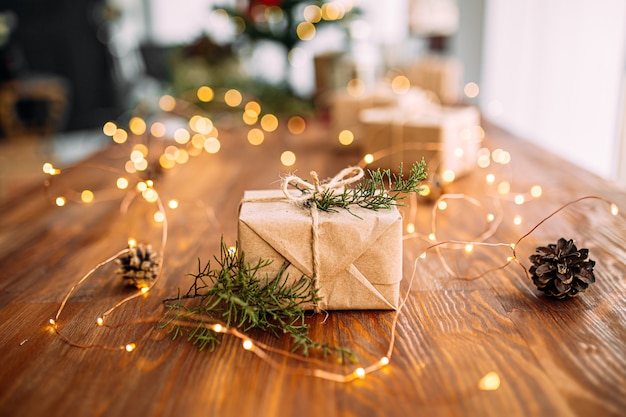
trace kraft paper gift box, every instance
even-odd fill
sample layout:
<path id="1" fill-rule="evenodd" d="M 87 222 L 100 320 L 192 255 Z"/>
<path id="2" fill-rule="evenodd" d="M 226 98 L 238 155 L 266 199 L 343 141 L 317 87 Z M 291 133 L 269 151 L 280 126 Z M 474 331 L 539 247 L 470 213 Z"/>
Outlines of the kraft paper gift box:
<path id="1" fill-rule="evenodd" d="M 380 85 L 375 87 L 370 91 L 366 91 L 361 94 L 350 93 L 349 91 L 337 92 L 332 96 L 330 109 L 332 134 L 335 135 L 341 131 L 346 129 L 351 131 L 358 137 L 361 133 L 361 125 L 359 121 L 361 112 L 369 109 L 402 107 L 425 108 L 432 105 L 433 98 L 431 93 L 416 87 L 412 87 L 407 91 L 400 93 L 395 92 L 388 86 Z"/>
<path id="2" fill-rule="evenodd" d="M 445 105 L 456 104 L 460 101 L 463 76 L 463 67 L 461 61 L 454 57 L 434 55 L 425 55 L 406 70 L 407 76 L 411 83 L 413 85 L 432 92 L 439 97 L 440 102 Z"/>
<path id="3" fill-rule="evenodd" d="M 398 167 L 402 163 L 406 168 L 423 157 L 427 161 L 429 173 L 452 171 L 455 179 L 471 171 L 476 166 L 477 156 L 482 140 L 482 130 L 480 126 L 480 113 L 475 106 L 444 106 L 442 107 L 432 107 L 424 111 L 408 111 L 399 108 L 371 109 L 361 113 L 361 121 L 363 134 L 359 143 L 361 151 L 366 154 L 371 154 L 376 158 L 370 167 Z"/>
<path id="4" fill-rule="evenodd" d="M 398 307 L 400 282 L 402 278 L 402 219 L 396 208 L 375 211 L 354 206 L 350 210 L 340 209 L 336 212 L 317 211 L 319 222 L 317 228 L 317 258 L 319 262 L 317 285 L 321 299 L 318 306 L 321 310 L 392 310 Z M 240 208 L 238 228 L 239 246 L 247 262 L 254 265 L 259 259 L 272 260 L 271 264 L 259 271 L 272 277 L 281 269 L 285 260 L 289 264 L 286 271 L 291 282 L 296 282 L 303 275 L 313 277 L 314 256 L 312 246 L 314 229 L 311 208 L 287 200 L 281 190 L 245 191 Z M 307 305 L 306 309 L 314 309 L 314 305 Z"/>

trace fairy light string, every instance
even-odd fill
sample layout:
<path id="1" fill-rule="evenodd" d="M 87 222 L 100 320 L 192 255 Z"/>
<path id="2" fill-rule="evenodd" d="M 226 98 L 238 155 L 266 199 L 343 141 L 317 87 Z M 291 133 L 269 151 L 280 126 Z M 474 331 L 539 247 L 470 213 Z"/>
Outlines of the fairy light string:
<path id="1" fill-rule="evenodd" d="M 511 201 L 519 205 L 540 197 L 542 193 L 541 187 L 535 185 L 525 192 L 510 192 L 511 179 L 499 182 L 495 174 L 491 172 L 485 176 L 486 185 L 495 187 L 494 200 L 497 204 L 494 210 L 488 210 L 485 205 L 473 197 L 459 193 L 450 194 L 442 193 L 432 205 L 430 232 L 426 235 L 415 232 L 415 221 L 409 222 L 403 240 L 420 238 L 428 244 L 421 254 L 415 258 L 407 289 L 392 317 L 388 346 L 384 355 L 366 365 L 356 367 L 347 372 L 336 372 L 327 368 L 331 365 L 317 359 L 294 354 L 286 350 L 276 348 L 254 339 L 237 329 L 215 322 L 204 324 L 212 331 L 238 339 L 243 350 L 252 353 L 278 371 L 307 376 L 342 383 L 358 380 L 389 365 L 394 352 L 399 320 L 411 293 L 419 262 L 423 262 L 431 251 L 436 252 L 447 273 L 456 278 L 467 280 L 479 279 L 493 272 L 504 269 L 513 262 L 521 266 L 528 278 L 528 271 L 517 257 L 517 249 L 520 243 L 548 220 L 567 208 L 582 201 L 593 199 L 609 204 L 611 214 L 618 215 L 619 209 L 613 202 L 597 196 L 585 196 L 565 204 L 548 215 L 513 243 L 500 242 L 492 243 L 486 241 L 494 236 L 504 219 L 503 201 Z M 134 145 L 129 160 L 134 165 L 121 174 L 117 181 L 118 190 L 129 190 L 120 205 L 120 212 L 125 213 L 134 200 L 141 195 L 148 201 L 156 203 L 160 215 L 153 220 L 162 223 L 162 233 L 159 257 L 160 266 L 155 279 L 148 286 L 124 298 L 98 316 L 95 323 L 97 327 L 107 326 L 105 319 L 124 304 L 149 292 L 156 284 L 161 275 L 167 238 L 168 222 L 164 205 L 151 180 L 141 180 L 132 188 L 126 174 L 139 174 L 147 169 L 147 159 L 150 149 Z M 486 223 L 484 229 L 472 239 L 437 241 L 437 220 L 444 212 L 448 200 L 461 200 L 481 210 Z M 455 273 L 440 249 L 447 247 L 462 248 L 470 254 L 477 246 L 488 247 L 504 247 L 510 249 L 511 253 L 502 264 L 487 269 L 472 276 L 461 276 Z M 100 268 L 129 252 L 129 248 L 119 251 L 98 264 L 77 281 L 70 289 L 62 301 L 54 317 L 48 321 L 52 329 L 64 342 L 72 346 L 87 349 L 93 348 L 132 352 L 149 333 L 145 333 L 141 338 L 123 345 L 83 344 L 72 339 L 60 330 L 61 315 L 74 291 Z M 192 129 L 206 131 L 205 140 L 202 145 L 207 152 L 216 153 L 219 149 L 218 142 L 210 140 L 209 124 L 216 141 L 217 131 L 213 121 L 199 111 L 199 107 L 187 101 L 164 95 L 159 103 L 161 111 L 188 118 L 190 122 L 195 117 L 206 117 L 204 128 Z M 71 169 L 61 170 L 46 162 L 42 170 L 51 177 L 45 183 L 46 195 L 50 201 L 60 207 L 72 202 L 88 204 L 96 198 L 99 202 L 108 200 L 104 191 L 87 193 L 75 191 L 71 194 L 54 196 L 49 194 L 53 178 Z M 163 138 L 166 133 L 162 124 L 155 122 L 149 127 L 144 119 L 134 121 L 134 127 L 129 126 L 131 136 L 137 140 L 144 138 Z M 494 163 L 505 167 L 510 161 L 510 155 L 502 149 L 497 149 L 492 152 L 482 147 L 478 153 L 477 167 L 484 169 Z M 261 106 L 249 105 L 257 101 L 243 97 L 237 102 L 225 103 L 232 108 L 244 107 L 243 123 L 253 127 L 261 118 Z M 120 145 L 129 139 L 128 132 L 109 121 L 102 131 Z M 388 149 L 383 149 L 375 153 L 363 156 L 358 165 L 364 167 L 392 153 Z M 488 373 L 479 381 L 488 389 L 497 389 L 497 374 Z M 418 196 L 410 195 L 408 211 L 408 218 L 414 220 L 417 215 Z M 286 366 L 275 357 L 305 363 L 307 368 Z M 191 134 L 189 138 L 179 138 L 178 145 L 193 146 Z M 412 144 L 412 150 L 429 148 L 429 144 Z M 256 146 L 262 144 L 263 140 L 256 142 L 248 136 L 249 143 Z M 198 89 L 198 97 L 206 92 L 206 86 Z M 266 125 L 263 130 L 270 133 L 274 128 Z M 96 167 L 117 173 L 121 171 L 103 167 Z M 176 199 L 173 204 L 167 204 L 171 208 L 176 208 Z M 97 168 L 83 164 L 80 168 Z M 163 146 L 164 153 L 169 148 Z"/>
<path id="2" fill-rule="evenodd" d="M 318 360 L 297 355 L 285 350 L 272 347 L 252 338 L 235 328 L 225 326 L 221 323 L 206 323 L 205 325 L 214 332 L 234 337 L 240 340 L 243 349 L 255 354 L 258 358 L 276 369 L 292 373 L 341 383 L 345 383 L 360 379 L 389 365 L 394 351 L 398 322 L 413 287 L 418 262 L 426 258 L 428 252 L 447 246 L 464 247 L 470 252 L 474 246 L 507 247 L 512 251 L 505 263 L 471 277 L 456 277 L 468 280 L 478 279 L 492 272 L 506 268 L 512 262 L 518 263 L 528 275 L 527 271 L 517 258 L 516 250 L 519 244 L 545 222 L 570 206 L 585 200 L 596 199 L 609 204 L 611 214 L 618 215 L 619 209 L 613 202 L 597 196 L 585 196 L 565 204 L 544 218 L 514 243 L 492 243 L 483 241 L 492 236 L 499 222 L 490 222 L 488 229 L 478 236 L 478 240 L 446 240 L 430 244 L 415 260 L 408 287 L 397 309 L 393 314 L 388 347 L 385 355 L 367 365 L 357 367 L 349 372 L 336 372 L 325 369 L 325 364 Z M 131 352 L 135 350 L 138 342 L 136 341 L 121 345 L 112 346 L 99 344 L 81 344 L 68 337 L 59 330 L 60 316 L 74 291 L 98 269 L 127 253 L 131 249 L 124 249 L 101 262 L 85 274 L 69 291 L 62 301 L 56 314 L 50 321 L 53 330 L 62 340 L 72 346 L 87 349 L 95 348 Z M 124 304 L 148 292 L 157 282 L 163 267 L 162 261 L 157 277 L 149 286 L 121 300 L 97 318 L 96 325 L 103 326 L 106 317 Z M 307 368 L 293 367 L 285 367 L 274 358 L 273 354 L 287 359 L 299 361 L 311 366 Z M 437 201 L 449 199 L 462 199 L 475 206 L 482 207 L 477 200 L 461 194 L 441 195 Z M 163 228 L 160 259 L 163 260 L 163 252 L 167 239 L 167 216 L 163 220 Z M 431 223 L 432 232 L 425 238 L 429 241 L 436 239 L 436 218 Z M 160 211 L 165 213 L 165 208 L 159 197 L 156 202 Z M 404 240 L 419 237 L 416 233 L 404 235 Z M 433 217 L 437 217 L 440 210 L 433 209 Z M 448 272 L 455 275 L 449 267 Z M 440 258 L 445 258 L 439 253 Z"/>

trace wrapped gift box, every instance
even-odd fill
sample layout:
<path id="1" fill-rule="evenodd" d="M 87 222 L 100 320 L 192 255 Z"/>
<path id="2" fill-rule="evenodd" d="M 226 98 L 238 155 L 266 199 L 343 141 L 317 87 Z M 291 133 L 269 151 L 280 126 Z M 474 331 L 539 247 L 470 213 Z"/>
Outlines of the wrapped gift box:
<path id="1" fill-rule="evenodd" d="M 342 209 L 336 212 L 316 211 L 319 215 L 317 249 L 319 264 L 317 285 L 322 299 L 318 306 L 323 310 L 389 310 L 398 308 L 400 282 L 402 278 L 402 220 L 397 208 L 374 211 L 354 206 L 349 211 Z M 240 210 L 238 228 L 239 246 L 250 264 L 255 264 L 259 259 L 272 260 L 271 264 L 259 271 L 275 276 L 285 261 L 290 265 L 285 269 L 290 281 L 295 282 L 303 275 L 313 277 L 313 253 L 312 248 L 313 230 L 311 209 L 287 200 L 280 190 L 245 191 Z M 315 306 L 306 306 L 309 310 Z"/>
<path id="2" fill-rule="evenodd" d="M 454 57 L 434 55 L 426 55 L 415 62 L 412 66 L 407 69 L 407 77 L 413 85 L 432 92 L 438 97 L 441 103 L 445 105 L 456 104 L 460 102 L 463 77 L 463 67 L 461 61 Z"/>
<path id="3" fill-rule="evenodd" d="M 368 109 L 398 107 L 420 109 L 426 108 L 433 105 L 433 94 L 417 87 L 412 87 L 408 91 L 401 93 L 396 93 L 388 86 L 380 85 L 370 91 L 359 94 L 347 91 L 337 92 L 332 96 L 330 109 L 332 134 L 336 135 L 341 131 L 345 129 L 352 131 L 358 137 L 361 133 L 361 126 L 359 118 L 361 112 Z M 435 97 L 435 101 L 439 100 Z"/>
<path id="4" fill-rule="evenodd" d="M 398 167 L 401 163 L 407 167 L 423 157 L 428 164 L 429 173 L 451 171 L 456 179 L 476 167 L 477 154 L 481 144 L 480 113 L 475 106 L 445 107 L 431 107 L 424 111 L 408 111 L 400 108 L 372 109 L 361 112 L 362 134 L 360 141 L 361 150 L 366 154 L 372 154 L 375 159 L 370 167 Z"/>

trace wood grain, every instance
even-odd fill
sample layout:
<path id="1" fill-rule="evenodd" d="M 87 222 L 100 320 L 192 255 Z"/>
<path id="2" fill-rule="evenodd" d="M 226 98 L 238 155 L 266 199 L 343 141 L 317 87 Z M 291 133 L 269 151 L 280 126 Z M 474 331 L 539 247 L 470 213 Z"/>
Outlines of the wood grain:
<path id="1" fill-rule="evenodd" d="M 404 240 L 404 280 L 401 288 L 408 301 L 400 314 L 390 366 L 346 385 L 302 375 L 311 366 L 273 354 L 270 364 L 243 350 L 238 340 L 227 337 L 215 352 L 201 351 L 185 341 L 176 341 L 156 323 L 163 313 L 163 299 L 188 289 L 199 258 L 205 261 L 217 253 L 220 240 L 235 244 L 238 204 L 245 189 L 276 188 L 278 176 L 292 170 L 305 178 L 312 169 L 329 178 L 347 165 L 358 163 L 358 150 L 340 149 L 329 139 L 323 126 L 314 125 L 307 136 L 293 136 L 282 129 L 268 136 L 260 148 L 248 145 L 243 131 L 223 132 L 221 152 L 195 157 L 156 180 L 161 199 L 178 198 L 181 207 L 168 211 L 169 228 L 162 278 L 149 295 L 128 303 L 109 316 L 110 328 L 96 328 L 96 317 L 129 293 L 114 277 L 114 264 L 102 267 L 74 293 L 61 317 L 60 331 L 81 343 L 117 345 L 136 340 L 138 347 L 133 353 L 71 347 L 49 330 L 47 323 L 72 285 L 95 265 L 123 248 L 129 235 L 159 246 L 162 229 L 151 220 L 156 206 L 137 200 L 124 212 L 119 210 L 123 195 L 87 206 L 70 204 L 59 209 L 45 199 L 42 187 L 33 188 L 0 206 L 0 356 L 0 415 L 5 416 L 183 416 L 404 416 L 409 415 L 462 416 L 620 416 L 626 409 L 626 228 L 623 215 L 611 216 L 605 203 L 594 199 L 569 207 L 545 223 L 517 246 L 518 258 L 523 265 L 536 246 L 556 241 L 561 236 L 574 238 L 579 246 L 589 247 L 599 281 L 577 299 L 555 302 L 540 295 L 516 263 L 500 269 L 512 252 L 506 247 L 476 247 L 470 255 L 461 247 L 445 247 L 418 258 L 431 243 L 426 238 L 435 212 L 438 239 L 472 240 L 486 229 L 485 213 L 497 213 L 501 224 L 488 242 L 513 243 L 554 209 L 588 193 L 611 199 L 626 210 L 626 194 L 605 181 L 489 124 L 485 146 L 507 149 L 513 160 L 508 166 L 479 169 L 449 186 L 446 191 L 475 197 L 482 206 L 469 206 L 463 201 L 451 201 L 447 211 L 433 211 L 431 202 L 422 200 L 402 209 L 407 221 L 415 222 L 417 234 Z M 386 354 L 395 313 L 354 311 L 309 317 L 314 339 L 353 348 L 365 366 Z M 122 167 L 126 150 L 113 146 L 56 179 L 49 191 L 52 196 L 70 188 L 92 187 L 98 196 L 115 175 L 92 166 Z M 543 187 L 543 197 L 519 206 L 501 196 L 483 179 L 489 171 L 509 180 L 513 193 L 523 193 L 536 183 Z M 492 392 L 479 389 L 479 380 L 492 371 L 500 377 L 500 387 Z M 289 349 L 289 340 L 252 332 L 254 338 L 276 348 Z M 288 149 L 297 153 L 297 164 L 289 170 L 280 165 L 280 153 Z M 354 368 L 329 363 L 329 368 L 349 372 Z M 512 222 L 516 215 L 523 217 L 520 226 Z M 481 279 L 466 279 L 490 271 Z"/>

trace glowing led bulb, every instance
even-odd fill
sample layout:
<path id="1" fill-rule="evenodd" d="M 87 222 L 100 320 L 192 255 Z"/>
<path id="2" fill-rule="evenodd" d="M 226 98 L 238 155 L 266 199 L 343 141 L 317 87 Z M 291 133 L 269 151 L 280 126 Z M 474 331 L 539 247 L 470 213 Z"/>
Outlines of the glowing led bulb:
<path id="1" fill-rule="evenodd" d="M 425 259 L 427 255 L 426 252 L 423 252 L 419 257 L 419 258 L 424 259 Z"/>
<path id="2" fill-rule="evenodd" d="M 128 352 L 133 352 L 131 351 L 135 350 L 136 346 L 134 343 L 130 343 L 125 346 L 125 350 Z"/>
<path id="3" fill-rule="evenodd" d="M 538 185 L 532 186 L 530 192 L 533 197 L 536 198 L 540 197 L 542 194 L 542 188 Z"/>
<path id="4" fill-rule="evenodd" d="M 443 211 L 447 209 L 447 202 L 444 200 L 442 200 L 438 202 L 437 207 L 439 210 Z"/>
<path id="5" fill-rule="evenodd" d="M 491 173 L 486 176 L 486 182 L 490 184 L 494 183 L 495 181 L 495 175 Z"/>
<path id="6" fill-rule="evenodd" d="M 428 236 L 429 240 L 434 241 L 436 240 L 436 236 L 435 233 L 430 233 Z"/>
<path id="7" fill-rule="evenodd" d="M 57 206 L 61 207 L 65 205 L 66 203 L 66 199 L 64 197 L 60 196 L 56 198 L 55 202 Z"/>
<path id="8" fill-rule="evenodd" d="M 49 174 L 53 173 L 54 171 L 53 165 L 50 163 L 46 162 L 45 164 L 44 162 L 42 169 L 44 173 Z"/>
<path id="9" fill-rule="evenodd" d="M 381 365 L 385 366 L 389 364 L 389 358 L 387 357 L 382 357 L 379 362 Z"/>
<path id="10" fill-rule="evenodd" d="M 354 372 L 355 376 L 361 379 L 362 379 L 365 377 L 366 373 L 365 369 L 363 368 L 357 368 Z"/>
<path id="11" fill-rule="evenodd" d="M 243 348 L 246 350 L 252 350 L 254 347 L 254 345 L 252 341 L 248 339 L 246 339 L 243 343 Z"/>
<path id="12" fill-rule="evenodd" d="M 491 213 L 487 214 L 486 218 L 487 222 L 493 222 L 495 219 L 495 215 Z"/>
<path id="13" fill-rule="evenodd" d="M 137 246 L 137 242 L 136 239 L 132 238 L 129 238 L 127 243 L 129 248 L 135 248 Z"/>
<path id="14" fill-rule="evenodd" d="M 407 232 L 407 233 L 411 234 L 415 232 L 415 225 L 412 223 L 408 223 L 406 228 Z"/>
<path id="15" fill-rule="evenodd" d="M 145 294 L 149 292 L 150 288 L 151 287 L 142 287 L 140 291 L 141 291 L 142 294 Z"/>
<path id="16" fill-rule="evenodd" d="M 521 216 L 518 215 L 514 217 L 513 222 L 516 225 L 520 225 L 522 223 L 522 219 Z"/>
<path id="17" fill-rule="evenodd" d="M 116 182 L 117 189 L 118 188 L 122 190 L 126 189 L 128 187 L 129 183 L 128 179 L 127 179 L 123 177 L 119 177 Z"/>
<path id="18" fill-rule="evenodd" d="M 456 176 L 455 172 L 451 170 L 445 170 L 442 174 L 442 180 L 445 182 L 453 182 Z"/>
<path id="19" fill-rule="evenodd" d="M 619 212 L 619 209 L 617 205 L 613 203 L 611 203 L 610 208 L 611 214 L 617 216 Z"/>
<path id="20" fill-rule="evenodd" d="M 168 202 L 168 205 L 170 209 L 174 209 L 178 208 L 179 204 L 179 202 L 177 200 L 173 199 Z"/>
<path id="21" fill-rule="evenodd" d="M 465 249 L 465 251 L 469 253 L 473 251 L 473 246 L 474 248 L 473 244 L 469 243 L 471 244 L 466 244 Z"/>
<path id="22" fill-rule="evenodd" d="M 163 212 L 159 211 L 158 211 L 154 213 L 153 217 L 154 221 L 158 223 L 162 223 L 165 219 L 165 215 Z"/>
<path id="23" fill-rule="evenodd" d="M 371 154 L 366 154 L 363 159 L 365 163 L 369 164 L 373 162 L 374 162 L 374 156 Z"/>
<path id="24" fill-rule="evenodd" d="M 55 324 L 56 326 L 56 321 L 54 319 L 50 319 L 49 322 L 50 324 L 54 326 Z"/>
<path id="25" fill-rule="evenodd" d="M 519 194 L 515 196 L 514 199 L 515 204 L 519 205 L 523 204 L 525 200 L 523 195 Z"/>
<path id="26" fill-rule="evenodd" d="M 96 324 L 99 326 L 103 326 L 103 324 L 104 322 L 102 317 L 98 317 L 96 321 Z"/>
<path id="27" fill-rule="evenodd" d="M 500 379 L 498 374 L 494 372 L 490 372 L 482 377 L 479 382 L 479 389 L 489 391 L 493 391 L 498 389 L 500 385 Z"/>
<path id="28" fill-rule="evenodd" d="M 218 323 L 212 326 L 212 330 L 217 333 L 219 333 L 223 332 L 224 329 L 222 325 Z"/>

